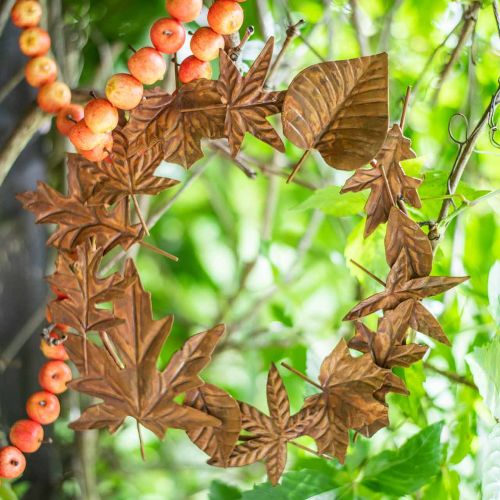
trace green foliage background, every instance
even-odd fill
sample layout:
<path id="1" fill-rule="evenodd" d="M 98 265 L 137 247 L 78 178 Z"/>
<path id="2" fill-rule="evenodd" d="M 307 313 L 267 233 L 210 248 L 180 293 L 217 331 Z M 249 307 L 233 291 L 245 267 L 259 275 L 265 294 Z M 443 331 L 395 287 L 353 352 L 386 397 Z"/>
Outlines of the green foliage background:
<path id="1" fill-rule="evenodd" d="M 243 160 L 258 172 L 257 180 L 250 180 L 230 161 L 206 147 L 208 157 L 186 174 L 166 164 L 161 169 L 185 179 L 203 169 L 152 231 L 152 242 L 180 257 L 178 265 L 141 249 L 137 263 L 146 289 L 152 293 L 155 315 L 176 314 L 175 329 L 165 349 L 163 361 L 190 335 L 224 320 L 229 334 L 203 377 L 265 411 L 265 381 L 270 362 L 286 361 L 314 378 L 321 360 L 341 338 L 352 335 L 352 325 L 342 322 L 343 315 L 360 299 L 380 290 L 378 285 L 348 263 L 352 257 L 383 278 L 388 270 L 383 251 L 383 228 L 362 241 L 364 194 L 340 197 L 337 192 L 347 175 L 326 167 L 319 156 L 312 155 L 299 178 L 324 190 L 316 191 L 261 174 L 259 164 L 278 170 L 292 166 L 301 153 L 288 143 L 286 158 L 251 137 L 245 138 Z M 95 459 L 97 491 L 105 499 L 241 499 L 418 498 L 423 499 L 498 498 L 500 470 L 492 454 L 500 452 L 500 389 L 498 325 L 499 318 L 500 244 L 497 198 L 493 197 L 469 207 L 465 204 L 499 187 L 498 154 L 484 132 L 467 167 L 456 202 L 461 214 L 453 220 L 437 252 L 433 273 L 471 276 L 470 281 L 442 297 L 426 302 L 440 319 L 453 347 L 433 344 L 425 362 L 443 373 L 419 363 L 401 373 L 411 392 L 410 397 L 390 396 L 391 425 L 369 441 L 361 437 L 351 444 L 344 467 L 290 447 L 288 468 L 281 485 L 273 489 L 266 483 L 263 463 L 239 469 L 220 470 L 205 465 L 206 457 L 180 431 L 169 431 L 164 443 L 146 433 L 147 462 L 142 462 L 132 421 L 115 436 L 86 437 L 86 445 Z M 437 76 L 457 40 L 458 30 L 438 52 L 424 75 L 422 71 L 432 54 L 462 16 L 463 3 L 444 0 L 359 0 L 360 22 L 372 53 L 386 49 L 390 57 L 390 118 L 398 122 L 406 86 L 415 86 L 405 129 L 419 158 L 406 166 L 410 173 L 424 178 L 422 211 L 412 213 L 418 221 L 435 220 L 458 147 L 448 137 L 448 125 L 451 115 L 461 111 L 474 126 L 495 91 L 499 74 L 500 41 L 490 1 L 483 2 L 472 44 L 467 42 L 435 105 L 430 101 Z M 65 62 L 65 71 L 79 87 L 101 89 L 107 76 L 124 68 L 129 44 L 137 47 L 148 44 L 148 30 L 154 20 L 165 13 L 162 0 L 143 2 L 108 0 L 79 2 L 63 1 L 65 47 L 55 47 Z M 324 59 L 342 59 L 361 55 L 351 18 L 351 2 L 310 0 L 245 1 L 246 22 L 257 28 L 242 57 L 247 63 L 262 46 L 264 33 L 276 35 L 278 47 L 284 40 L 287 18 L 307 20 L 302 39 L 294 41 L 276 78 L 283 89 L 301 69 Z M 73 394 L 65 400 L 65 417 L 57 423 L 58 442 L 63 454 L 75 454 L 74 435 L 65 426 L 81 402 Z M 292 374 L 281 369 L 295 411 L 310 388 Z M 81 476 L 70 467 L 62 482 L 60 498 L 83 497 Z M 56 185 L 62 183 L 62 147 L 54 133 L 46 139 L 51 146 L 51 174 Z M 175 189 L 156 198 L 148 209 L 156 210 L 173 197 Z M 465 133 L 455 121 L 456 135 Z"/>

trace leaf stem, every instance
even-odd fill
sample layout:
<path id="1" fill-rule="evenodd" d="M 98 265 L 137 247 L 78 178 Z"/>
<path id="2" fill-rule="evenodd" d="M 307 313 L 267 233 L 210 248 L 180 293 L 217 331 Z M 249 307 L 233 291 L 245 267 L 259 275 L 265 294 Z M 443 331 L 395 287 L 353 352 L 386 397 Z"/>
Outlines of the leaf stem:
<path id="1" fill-rule="evenodd" d="M 332 458 L 330 455 L 318 453 L 318 452 L 312 449 L 294 441 L 288 441 L 288 443 L 296 447 L 314 455 L 318 457 L 323 458 L 330 460 L 332 460 L 333 456 Z"/>
<path id="2" fill-rule="evenodd" d="M 322 386 L 311 379 L 285 362 L 280 363 L 282 366 L 301 378 L 305 381 L 322 391 L 324 390 Z"/>
<path id="3" fill-rule="evenodd" d="M 413 87 L 409 86 L 407 88 L 402 111 L 400 122 L 400 126 L 401 130 L 404 130 L 407 112 L 409 104 L 411 93 L 412 88 Z"/>
<path id="4" fill-rule="evenodd" d="M 363 271 L 369 276 L 377 282 L 383 286 L 386 287 L 386 283 L 359 263 L 352 259 L 350 259 L 350 262 Z"/>
<path id="5" fill-rule="evenodd" d="M 143 461 L 146 461 L 145 454 L 144 444 L 142 434 L 141 428 L 140 424 L 138 420 L 136 420 L 136 424 L 139 441 L 140 445 L 141 455 Z"/>
<path id="6" fill-rule="evenodd" d="M 302 166 L 308 157 L 311 152 L 311 150 L 306 150 L 298 162 L 289 176 L 286 182 L 287 183 L 291 183 L 293 180 L 295 176 Z"/>
<path id="7" fill-rule="evenodd" d="M 146 235 L 150 237 L 150 233 L 146 222 L 143 215 L 135 193 L 132 193 L 131 195 L 136 212 Z"/>
<path id="8" fill-rule="evenodd" d="M 139 240 L 138 243 L 142 246 L 146 248 L 175 262 L 179 261 L 178 257 L 154 246 L 142 240 Z"/>

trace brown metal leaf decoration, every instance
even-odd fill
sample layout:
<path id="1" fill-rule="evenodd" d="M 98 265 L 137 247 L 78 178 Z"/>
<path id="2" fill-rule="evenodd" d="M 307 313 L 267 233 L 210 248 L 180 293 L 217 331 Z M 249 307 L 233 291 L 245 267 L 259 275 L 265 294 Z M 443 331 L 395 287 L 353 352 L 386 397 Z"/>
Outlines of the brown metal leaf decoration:
<path id="1" fill-rule="evenodd" d="M 290 406 L 288 396 L 282 380 L 277 369 L 273 363 L 269 371 L 267 383 L 267 398 L 270 416 L 264 414 L 254 407 L 245 403 L 240 403 L 242 419 L 242 428 L 251 434 L 247 436 L 241 436 L 242 443 L 237 445 L 225 463 L 215 459 L 210 461 L 210 464 L 218 466 L 235 467 L 247 465 L 260 460 L 265 460 L 267 472 L 269 480 L 273 485 L 277 484 L 286 465 L 287 457 L 287 443 L 292 440 L 304 434 L 306 428 L 312 425 L 317 417 L 314 412 L 307 410 L 302 410 L 294 416 L 290 416 Z"/>
<path id="2" fill-rule="evenodd" d="M 103 331 L 122 322 L 114 316 L 112 310 L 102 308 L 97 306 L 123 296 L 125 290 L 132 282 L 133 277 L 125 278 L 116 273 L 104 278 L 97 276 L 103 253 L 102 248 L 96 248 L 90 240 L 76 248 L 76 260 L 66 253 L 59 253 L 55 272 L 47 278 L 48 283 L 66 297 L 64 300 L 55 299 L 47 305 L 52 322 L 67 325 L 82 334 L 92 331 Z"/>
<path id="3" fill-rule="evenodd" d="M 307 398 L 305 408 L 311 409 L 320 415 L 320 420 L 307 430 L 307 434 L 313 437 L 316 441 L 319 453 L 330 452 L 343 464 L 349 440 L 348 429 L 355 429 L 369 436 L 384 426 L 388 425 L 388 409 L 382 398 L 388 391 L 407 393 L 403 382 L 389 370 L 377 366 L 372 360 L 370 355 L 366 354 L 356 358 L 352 357 L 345 341 L 341 340 L 331 353 L 326 357 L 321 366 L 319 380 L 323 389 L 321 393 Z"/>
<path id="4" fill-rule="evenodd" d="M 143 155 L 150 148 L 157 144 L 161 146 L 164 160 L 170 162 L 179 164 L 187 168 L 204 156 L 201 147 L 201 138 L 218 139 L 223 137 L 223 125 L 225 112 L 218 94 L 215 81 L 200 79 L 184 85 L 173 96 L 160 91 L 154 91 L 148 94 L 142 104 L 132 111 L 129 122 L 123 131 L 130 143 L 129 155 Z"/>
<path id="5" fill-rule="evenodd" d="M 235 64 L 226 52 L 220 50 L 220 76 L 217 82 L 217 88 L 225 115 L 223 128 L 224 136 L 228 138 L 231 153 L 234 157 L 238 154 L 246 131 L 279 151 L 285 152 L 284 144 L 278 134 L 267 120 L 267 117 L 281 112 L 284 96 L 284 92 L 277 91 L 269 92 L 263 89 L 268 72 L 273 52 L 275 38 L 271 37 L 245 76 L 242 76 Z"/>
<path id="6" fill-rule="evenodd" d="M 46 223 L 57 224 L 58 228 L 48 239 L 47 244 L 55 247 L 60 250 L 71 251 L 94 235 L 96 246 L 103 249 L 104 254 L 119 244 L 126 250 L 143 236 L 143 229 L 141 225 L 129 225 L 128 220 L 127 206 L 124 200 L 108 211 L 103 206 L 91 207 L 82 202 L 81 194 L 72 191 L 67 197 L 42 182 L 38 182 L 36 191 L 19 194 L 17 198 L 23 203 L 24 208 L 36 214 L 36 223 Z"/>
<path id="7" fill-rule="evenodd" d="M 386 258 L 388 265 L 392 267 L 395 263 L 399 255 L 402 251 L 406 253 L 408 266 L 408 277 L 412 278 L 428 276 L 432 270 L 433 256 L 432 246 L 428 237 L 422 230 L 419 225 L 402 212 L 397 207 L 392 207 L 390 213 L 387 226 L 385 238 L 385 246 Z"/>
<path id="8" fill-rule="evenodd" d="M 387 54 L 382 53 L 377 55 L 348 60 L 322 63 L 308 67 L 296 76 L 290 85 L 283 104 L 282 118 L 284 135 L 295 145 L 308 151 L 316 149 L 330 166 L 343 170 L 356 169 L 372 160 L 380 149 L 386 136 L 388 127 L 388 63 Z"/>
<path id="9" fill-rule="evenodd" d="M 365 227 L 365 237 L 370 235 L 378 225 L 387 221 L 392 207 L 400 198 L 416 208 L 421 208 L 421 202 L 417 190 L 422 181 L 406 175 L 401 167 L 400 162 L 407 159 L 415 158 L 415 154 L 411 148 L 411 141 L 404 136 L 399 125 L 395 124 L 389 131 L 386 139 L 381 149 L 375 157 L 377 165 L 371 168 L 357 170 L 355 174 L 347 180 L 341 191 L 343 193 L 351 191 L 356 192 L 371 189 L 370 195 L 365 206 L 365 210 L 367 214 L 367 221 Z M 384 178 L 384 170 L 387 180 L 387 184 Z"/>
<path id="10" fill-rule="evenodd" d="M 128 140 L 120 130 L 115 130 L 113 134 L 114 141 L 112 153 L 108 159 L 97 163 L 91 162 L 79 155 L 70 155 L 69 163 L 74 163 L 76 168 L 79 172 L 79 180 L 86 176 L 83 180 L 85 186 L 92 185 L 92 190 L 82 193 L 85 201 L 90 205 L 112 205 L 126 197 L 143 194 L 154 195 L 177 184 L 177 180 L 155 176 L 154 172 L 162 160 L 163 152 L 160 144 L 156 143 L 150 147 L 142 154 L 130 155 Z M 91 185 L 88 181 L 89 175 L 93 181 Z"/>
<path id="11" fill-rule="evenodd" d="M 225 464 L 234 448 L 238 439 L 241 428 L 241 416 L 238 402 L 227 393 L 221 389 L 210 384 L 205 384 L 200 387 L 187 393 L 184 405 L 193 407 L 220 420 L 222 425 L 219 427 L 201 427 L 188 431 L 187 434 L 191 441 L 216 461 Z"/>
<path id="12" fill-rule="evenodd" d="M 401 251 L 387 278 L 386 290 L 376 294 L 364 300 L 357 305 L 345 316 L 344 320 L 355 320 L 368 315 L 379 310 L 393 310 L 401 303 L 405 301 L 410 301 L 412 306 L 409 316 L 409 323 L 412 328 L 442 343 L 449 344 L 448 340 L 436 318 L 429 312 L 421 302 L 423 298 L 430 297 L 445 292 L 465 281 L 469 277 L 440 277 L 428 276 L 410 279 L 407 252 Z"/>
<path id="13" fill-rule="evenodd" d="M 174 400 L 178 395 L 194 389 L 204 384 L 197 374 L 209 363 L 212 352 L 224 331 L 223 324 L 189 338 L 181 349 L 172 356 L 166 368 L 160 372 L 156 365 L 161 350 L 170 332 L 173 321 L 172 315 L 160 320 L 153 320 L 152 315 L 150 294 L 144 291 L 132 261 L 128 261 L 124 275 L 126 279 L 133 279 L 134 283 L 128 288 L 123 296 L 114 300 L 115 315 L 123 320 L 122 324 L 109 328 L 107 332 L 124 367 L 119 366 L 104 348 L 93 345 L 89 351 L 89 371 L 71 383 L 72 389 L 100 398 L 102 402 L 86 409 L 78 420 L 71 424 L 71 429 L 82 430 L 107 427 L 113 433 L 122 423 L 126 416 L 131 416 L 162 439 L 168 427 L 180 428 L 186 430 L 209 426 L 220 426 L 220 421 L 216 418 L 191 407 L 179 404 Z M 81 368 L 83 355 L 81 343 L 71 335 L 65 344 L 72 360 Z"/>
<path id="14" fill-rule="evenodd" d="M 348 346 L 364 353 L 370 353 L 374 362 L 379 366 L 385 368 L 391 368 L 395 366 L 407 367 L 421 359 L 428 350 L 427 346 L 415 344 L 405 344 L 405 340 L 408 332 L 410 317 L 413 307 L 412 301 L 408 300 L 398 305 L 395 309 L 385 313 L 378 326 L 377 332 L 374 332 L 361 322 L 356 321 L 356 334 L 350 341 Z"/>

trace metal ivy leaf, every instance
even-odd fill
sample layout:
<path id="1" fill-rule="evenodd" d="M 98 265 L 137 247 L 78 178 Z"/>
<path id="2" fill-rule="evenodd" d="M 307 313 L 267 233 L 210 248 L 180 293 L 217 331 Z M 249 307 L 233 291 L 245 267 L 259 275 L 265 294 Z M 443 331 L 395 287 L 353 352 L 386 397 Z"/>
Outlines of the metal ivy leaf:
<path id="1" fill-rule="evenodd" d="M 395 123 L 388 133 L 385 142 L 375 158 L 377 164 L 371 168 L 357 170 L 355 174 L 347 180 L 341 191 L 342 193 L 351 191 L 356 192 L 371 189 L 370 195 L 365 206 L 365 210 L 367 214 L 367 220 L 365 228 L 365 237 L 370 235 L 378 225 L 387 221 L 392 207 L 400 198 L 416 208 L 421 208 L 421 202 L 417 190 L 422 181 L 406 175 L 401 167 L 400 162 L 407 159 L 415 158 L 416 156 L 412 149 L 410 140 L 404 136 L 399 125 Z"/>
<path id="2" fill-rule="evenodd" d="M 155 195 L 168 188 L 176 185 L 179 181 L 155 176 L 154 172 L 162 160 L 163 152 L 160 143 L 153 144 L 142 154 L 131 155 L 128 141 L 123 132 L 117 129 L 113 134 L 113 149 L 109 159 L 97 163 L 91 162 L 79 155 L 71 155 L 69 162 L 75 164 L 80 173 L 80 179 L 84 175 L 93 177 L 92 191 L 83 193 L 85 201 L 91 205 L 113 204 L 128 196 L 133 196 L 141 194 Z"/>
<path id="3" fill-rule="evenodd" d="M 432 246 L 428 237 L 422 230 L 419 225 L 402 212 L 397 207 L 392 207 L 389 215 L 385 238 L 385 246 L 386 258 L 388 265 L 392 267 L 395 263 L 399 255 L 402 251 L 406 253 L 408 266 L 408 277 L 412 278 L 428 276 L 432 270 L 433 256 Z"/>
<path id="4" fill-rule="evenodd" d="M 109 210 L 101 206 L 92 207 L 83 202 L 81 193 L 73 191 L 67 197 L 42 182 L 38 182 L 36 191 L 19 194 L 17 198 L 23 203 L 24 208 L 36 214 L 36 223 L 46 223 L 57 224 L 58 228 L 48 239 L 47 244 L 64 251 L 73 251 L 77 245 L 86 241 L 90 236 L 95 236 L 96 247 L 102 247 L 104 254 L 119 244 L 126 250 L 143 236 L 143 229 L 141 225 L 129 225 L 127 209 L 125 200 Z"/>
<path id="5" fill-rule="evenodd" d="M 224 134 L 228 139 L 232 156 L 235 157 L 239 152 L 245 133 L 248 132 L 279 151 L 285 152 L 284 143 L 266 118 L 280 112 L 283 104 L 284 92 L 277 91 L 271 92 L 265 91 L 263 87 L 268 73 L 274 46 L 274 38 L 271 37 L 245 76 L 242 76 L 237 67 L 226 52 L 220 50 L 220 76 L 217 82 L 217 88 L 222 105 L 225 109 Z"/>
<path id="6" fill-rule="evenodd" d="M 388 124 L 388 62 L 386 52 L 377 55 L 348 60 L 322 63 L 308 67 L 296 76 L 290 85 L 283 104 L 282 118 L 284 134 L 292 143 L 308 152 L 314 149 L 318 150 L 327 163 L 332 167 L 343 170 L 356 169 L 372 160 L 380 149 L 387 134 Z"/>
<path id="7" fill-rule="evenodd" d="M 387 311 L 379 323 L 377 331 L 374 332 L 361 322 L 356 321 L 356 334 L 349 342 L 348 346 L 364 353 L 370 353 L 374 362 L 379 366 L 385 368 L 391 368 L 395 366 L 407 367 L 421 359 L 428 350 L 427 346 L 424 346 L 412 343 L 407 345 L 405 341 L 409 327 L 410 317 L 413 307 L 412 301 L 408 300 L 398 305 L 394 310 Z"/>
<path id="8" fill-rule="evenodd" d="M 287 458 L 287 443 L 292 440 L 304 434 L 306 428 L 312 425 L 317 417 L 313 411 L 302 410 L 295 415 L 290 416 L 290 406 L 285 387 L 277 369 L 273 363 L 269 371 L 267 383 L 267 398 L 270 416 L 264 414 L 254 407 L 245 403 L 240 403 L 242 419 L 242 428 L 251 434 L 247 436 L 241 436 L 242 443 L 237 445 L 225 463 L 215 459 L 208 462 L 213 465 L 234 467 L 247 465 L 260 460 L 265 460 L 269 481 L 274 485 L 278 483 L 286 464 Z"/>
<path id="9" fill-rule="evenodd" d="M 401 303 L 405 301 L 410 301 L 412 306 L 409 316 L 409 323 L 412 328 L 444 344 L 449 344 L 448 340 L 436 318 L 429 312 L 421 302 L 422 299 L 442 293 L 466 281 L 469 277 L 440 277 L 428 276 L 410 279 L 407 253 L 402 250 L 388 276 L 385 291 L 376 294 L 362 301 L 357 305 L 345 316 L 344 320 L 355 320 L 368 315 L 379 310 L 393 310 Z"/>
<path id="10" fill-rule="evenodd" d="M 319 453 L 330 452 L 343 464 L 349 440 L 348 429 L 356 429 L 365 435 L 370 436 L 382 427 L 388 425 L 388 410 L 383 398 L 388 391 L 407 393 L 406 389 L 402 381 L 389 370 L 377 366 L 368 353 L 356 358 L 352 357 L 345 341 L 341 340 L 331 353 L 324 360 L 320 369 L 319 380 L 323 389 L 321 393 L 307 398 L 305 408 L 311 409 L 320 415 L 320 420 L 307 430 L 307 434 L 315 439 Z"/>
<path id="11" fill-rule="evenodd" d="M 87 408 L 79 419 L 71 424 L 72 429 L 81 430 L 106 427 L 112 432 L 122 424 L 126 416 L 131 416 L 162 439 L 168 427 L 186 429 L 220 425 L 220 421 L 216 418 L 191 407 L 175 402 L 175 397 L 204 384 L 197 374 L 209 363 L 213 351 L 224 330 L 223 324 L 189 338 L 181 349 L 172 356 L 166 368 L 160 372 L 156 366 L 159 354 L 171 330 L 173 317 L 169 316 L 160 320 L 153 320 L 152 315 L 150 294 L 144 291 L 132 260 L 128 261 L 124 275 L 128 279 L 133 279 L 134 283 L 128 288 L 123 296 L 114 300 L 115 315 L 124 321 L 120 324 L 112 327 L 107 331 L 121 364 L 102 347 L 92 346 L 92 352 L 89 351 L 89 371 L 71 384 L 73 389 L 101 399 L 101 403 Z M 83 354 L 80 342 L 71 335 L 66 344 L 71 359 L 81 366 Z"/>
<path id="12" fill-rule="evenodd" d="M 238 440 L 241 428 L 241 416 L 238 402 L 227 393 L 221 389 L 211 384 L 205 384 L 200 387 L 187 393 L 184 404 L 197 409 L 220 420 L 222 425 L 219 427 L 200 427 L 192 430 L 188 430 L 187 434 L 191 441 L 216 461 L 225 465 Z"/>

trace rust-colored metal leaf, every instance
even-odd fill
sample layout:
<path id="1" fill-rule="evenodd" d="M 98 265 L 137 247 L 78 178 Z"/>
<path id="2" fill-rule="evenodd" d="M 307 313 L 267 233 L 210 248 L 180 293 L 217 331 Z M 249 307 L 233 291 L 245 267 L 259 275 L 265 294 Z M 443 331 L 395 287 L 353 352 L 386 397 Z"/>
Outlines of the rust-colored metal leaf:
<path id="1" fill-rule="evenodd" d="M 311 66 L 305 69 L 294 78 L 286 94 L 282 114 L 283 130 L 286 137 L 297 146 L 308 151 L 314 149 L 318 150 L 328 164 L 336 169 L 347 170 L 356 169 L 372 160 L 380 149 L 386 136 L 388 127 L 388 63 L 387 54 L 383 53 L 377 55 L 348 60 L 322 63 Z"/>
<path id="2" fill-rule="evenodd" d="M 55 247 L 60 250 L 72 252 L 80 243 L 82 243 L 94 235 L 96 246 L 102 248 L 104 254 L 119 244 L 126 250 L 143 236 L 143 229 L 141 225 L 129 225 L 128 220 L 127 206 L 125 200 L 109 210 L 101 206 L 91 207 L 83 202 L 81 193 L 71 192 L 66 197 L 43 182 L 38 182 L 36 191 L 20 194 L 16 197 L 23 203 L 24 208 L 35 214 L 37 223 L 44 223 L 57 224 L 58 228 L 48 239 L 47 244 Z"/>
<path id="3" fill-rule="evenodd" d="M 307 434 L 313 437 L 316 441 L 319 453 L 328 452 L 334 454 L 343 464 L 349 440 L 348 429 L 355 429 L 366 435 L 371 435 L 382 427 L 388 425 L 388 415 L 387 406 L 383 401 L 383 397 L 388 391 L 405 392 L 404 385 L 391 371 L 377 366 L 368 353 L 356 358 L 352 357 L 345 341 L 341 340 L 331 353 L 324 360 L 320 369 L 319 380 L 323 389 L 321 393 L 307 398 L 305 408 L 311 409 L 320 415 L 320 420 L 307 430 Z"/>
<path id="4" fill-rule="evenodd" d="M 92 186 L 92 190 L 87 188 L 82 194 L 85 201 L 90 205 L 112 205 L 126 197 L 143 194 L 154 195 L 179 183 L 173 179 L 158 177 L 153 174 L 161 162 L 163 154 L 160 142 L 152 145 L 142 154 L 129 155 L 129 143 L 122 131 L 116 129 L 113 134 L 114 141 L 112 153 L 108 159 L 97 163 L 91 162 L 79 155 L 72 155 L 69 161 L 75 164 L 75 168 L 79 171 L 79 178 L 85 186 Z M 92 177 L 92 184 L 88 182 L 88 177 Z"/>
<path id="5" fill-rule="evenodd" d="M 365 210 L 367 214 L 367 221 L 365 227 L 365 237 L 369 236 L 376 228 L 380 224 L 388 220 L 391 209 L 400 198 L 416 208 L 421 208 L 421 202 L 417 190 L 422 181 L 406 175 L 401 167 L 400 162 L 407 159 L 415 158 L 415 154 L 411 148 L 411 141 L 404 136 L 399 125 L 395 124 L 389 131 L 386 140 L 375 158 L 377 165 L 371 168 L 357 170 L 353 176 L 347 180 L 341 191 L 343 193 L 351 191 L 356 192 L 371 189 L 370 195 L 365 206 Z M 384 171 L 387 180 L 384 179 Z"/>
<path id="6" fill-rule="evenodd" d="M 264 84 L 268 73 L 274 46 L 274 38 L 271 37 L 245 76 L 242 76 L 235 64 L 226 52 L 220 51 L 220 76 L 217 82 L 217 88 L 225 113 L 223 129 L 224 136 L 228 138 L 231 153 L 234 157 L 238 154 L 246 131 L 279 151 L 285 152 L 284 144 L 278 134 L 267 120 L 267 117 L 281 112 L 284 98 L 284 92 L 276 91 L 270 92 L 263 89 Z"/>
<path id="7" fill-rule="evenodd" d="M 121 322 L 114 314 L 112 310 L 98 307 L 99 304 L 115 300 L 123 295 L 126 289 L 132 282 L 133 277 L 125 278 L 116 273 L 104 278 L 97 276 L 103 254 L 103 250 L 94 246 L 93 242 L 89 240 L 76 248 L 76 260 L 66 253 L 59 253 L 55 272 L 47 278 L 48 283 L 61 294 L 65 296 L 64 300 L 54 299 L 47 305 L 52 322 L 67 325 L 83 335 L 87 332 L 94 331 L 103 331 Z"/>
<path id="8" fill-rule="evenodd" d="M 379 310 L 385 311 L 395 309 L 401 302 L 410 301 L 412 305 L 409 315 L 409 323 L 412 328 L 433 338 L 441 343 L 450 344 L 439 323 L 420 301 L 424 298 L 442 293 L 466 281 L 469 277 L 442 277 L 426 276 L 418 278 L 409 279 L 409 270 L 407 252 L 402 249 L 388 276 L 385 291 L 376 294 L 362 301 L 357 305 L 345 316 L 344 320 L 355 320 L 368 315 Z"/>
<path id="9" fill-rule="evenodd" d="M 216 461 L 225 464 L 234 448 L 238 439 L 241 428 L 241 416 L 238 402 L 231 397 L 228 393 L 217 387 L 210 384 L 205 384 L 200 387 L 187 393 L 184 405 L 192 407 L 197 409 L 220 420 L 222 425 L 219 427 L 200 427 L 192 430 L 188 430 L 187 434 L 191 441 Z"/>
<path id="10" fill-rule="evenodd" d="M 217 466 L 234 467 L 247 465 L 264 459 L 269 480 L 273 485 L 277 484 L 286 465 L 287 457 L 287 443 L 292 440 L 304 434 L 306 429 L 312 425 L 317 417 L 317 413 L 310 410 L 302 410 L 294 416 L 290 416 L 290 407 L 287 393 L 278 371 L 273 363 L 269 371 L 267 383 L 267 397 L 270 416 L 264 414 L 254 407 L 245 403 L 240 403 L 240 407 L 242 419 L 242 428 L 250 433 L 248 436 L 240 436 L 241 443 L 236 446 L 226 462 L 214 458 L 208 462 Z"/>
<path id="11" fill-rule="evenodd" d="M 128 261 L 124 275 L 126 279 L 132 279 L 133 283 L 122 296 L 114 299 L 114 314 L 124 321 L 108 329 L 107 333 L 123 366 L 119 366 L 104 348 L 93 345 L 88 357 L 89 367 L 87 373 L 70 383 L 73 389 L 101 399 L 102 403 L 88 408 L 77 421 L 71 424 L 72 429 L 81 430 L 106 427 L 111 431 L 117 430 L 126 416 L 131 416 L 162 439 L 168 426 L 187 430 L 220 425 L 220 420 L 194 408 L 176 403 L 175 398 L 182 393 L 195 389 L 203 384 L 198 374 L 209 362 L 213 351 L 224 330 L 223 324 L 194 336 L 187 340 L 182 348 L 173 355 L 165 370 L 159 372 L 156 366 L 159 354 L 170 332 L 173 321 L 172 315 L 160 320 L 152 320 L 150 295 L 143 289 L 132 261 Z M 65 344 L 72 360 L 81 368 L 83 355 L 82 344 L 71 335 Z"/>
<path id="12" fill-rule="evenodd" d="M 374 362 L 379 366 L 385 368 L 391 368 L 395 366 L 407 367 L 421 359 L 427 351 L 428 347 L 416 344 L 404 344 L 407 334 L 413 309 L 413 303 L 410 299 L 398 305 L 395 309 L 385 313 L 378 326 L 377 333 L 371 330 L 358 320 L 355 324 L 356 328 L 356 333 L 349 343 L 349 347 L 353 348 L 365 353 L 370 353 Z"/>
<path id="13" fill-rule="evenodd" d="M 415 278 L 429 275 L 432 269 L 433 257 L 432 247 L 429 239 L 417 223 L 416 223 L 396 207 L 392 207 L 390 213 L 387 226 L 385 240 L 385 250 L 387 263 L 392 267 L 395 263 L 399 255 L 402 251 L 406 253 L 408 266 L 408 278 Z"/>

